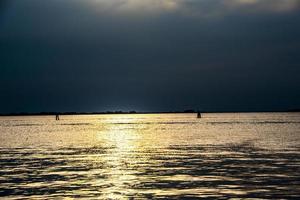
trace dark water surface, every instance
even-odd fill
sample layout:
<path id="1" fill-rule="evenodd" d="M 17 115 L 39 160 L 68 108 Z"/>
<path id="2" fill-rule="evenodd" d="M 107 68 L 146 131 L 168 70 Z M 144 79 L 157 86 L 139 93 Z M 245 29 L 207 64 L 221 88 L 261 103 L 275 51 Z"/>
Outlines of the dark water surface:
<path id="1" fill-rule="evenodd" d="M 61 121 L 55 121 L 55 116 L 41 117 L 0 117 L 0 199 L 119 199 L 138 198 L 142 199 L 157 198 L 205 198 L 218 199 L 241 198 L 278 199 L 300 199 L 300 113 L 250 113 L 246 114 L 236 113 L 234 114 L 204 114 L 202 119 L 197 119 L 194 114 L 107 115 L 71 116 L 61 116 Z"/>

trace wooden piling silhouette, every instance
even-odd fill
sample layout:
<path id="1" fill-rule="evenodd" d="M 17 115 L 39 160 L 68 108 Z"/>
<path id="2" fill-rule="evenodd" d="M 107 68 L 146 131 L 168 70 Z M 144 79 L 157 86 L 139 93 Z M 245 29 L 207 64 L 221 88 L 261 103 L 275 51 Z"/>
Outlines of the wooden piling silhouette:
<path id="1" fill-rule="evenodd" d="M 197 118 L 201 118 L 202 117 L 200 111 L 198 111 L 197 114 Z"/>

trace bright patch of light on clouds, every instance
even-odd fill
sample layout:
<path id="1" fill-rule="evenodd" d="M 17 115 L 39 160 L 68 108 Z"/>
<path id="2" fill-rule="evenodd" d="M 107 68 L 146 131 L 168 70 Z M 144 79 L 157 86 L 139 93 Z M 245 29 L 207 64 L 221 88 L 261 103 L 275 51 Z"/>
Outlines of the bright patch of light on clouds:
<path id="1" fill-rule="evenodd" d="M 88 1 L 93 3 L 93 7 L 97 7 L 102 10 L 102 9 L 117 12 L 136 12 L 143 13 L 172 12 L 185 13 L 183 14 L 198 16 L 220 16 L 236 12 L 236 11 L 249 12 L 287 12 L 292 11 L 299 8 L 300 4 L 300 0 L 88 0 Z M 85 3 L 87 0 L 84 0 Z"/>
<path id="2" fill-rule="evenodd" d="M 241 7 L 255 10 L 280 12 L 281 11 L 290 11 L 299 8 L 300 1 L 298 0 L 224 0 L 226 6 L 236 7 L 237 8 L 241 8 Z"/>

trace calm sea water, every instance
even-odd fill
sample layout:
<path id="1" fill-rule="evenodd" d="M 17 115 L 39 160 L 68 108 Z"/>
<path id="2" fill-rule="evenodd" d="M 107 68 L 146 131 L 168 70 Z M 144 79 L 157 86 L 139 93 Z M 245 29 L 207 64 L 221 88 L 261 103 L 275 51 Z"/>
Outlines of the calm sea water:
<path id="1" fill-rule="evenodd" d="M 233 198 L 294 199 L 300 198 L 300 113 L 237 113 L 235 114 L 204 114 L 202 119 L 197 119 L 195 114 L 168 114 L 61 116 L 61 121 L 55 121 L 55 116 L 37 117 L 0 117 L 0 199 L 7 199 L 82 199 L 179 198 L 201 198 L 222 199 Z"/>

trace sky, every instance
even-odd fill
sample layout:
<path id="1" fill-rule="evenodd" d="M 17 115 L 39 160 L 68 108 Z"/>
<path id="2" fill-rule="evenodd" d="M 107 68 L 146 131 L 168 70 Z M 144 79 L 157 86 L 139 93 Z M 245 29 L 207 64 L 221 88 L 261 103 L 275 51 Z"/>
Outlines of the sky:
<path id="1" fill-rule="evenodd" d="M 172 111 L 188 109 L 197 109 L 205 111 L 257 111 L 264 110 L 273 111 L 300 108 L 300 0 L 51 0 L 47 1 L 35 0 L 0 0 L 0 113 L 23 112 L 45 112 L 58 111 L 95 112 L 112 110 L 161 111 Z"/>

